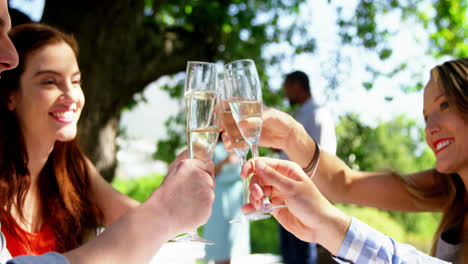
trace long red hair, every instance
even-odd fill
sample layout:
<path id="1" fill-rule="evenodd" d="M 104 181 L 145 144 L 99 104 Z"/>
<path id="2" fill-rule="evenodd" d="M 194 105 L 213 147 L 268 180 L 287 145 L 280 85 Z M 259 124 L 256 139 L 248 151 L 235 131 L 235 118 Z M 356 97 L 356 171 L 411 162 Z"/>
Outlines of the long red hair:
<path id="1" fill-rule="evenodd" d="M 23 210 L 25 198 L 30 185 L 30 177 L 28 169 L 28 156 L 20 126 L 14 111 L 10 111 L 7 106 L 11 93 L 19 89 L 19 81 L 30 54 L 48 45 L 64 42 L 72 48 L 76 56 L 78 56 L 78 46 L 76 41 L 73 37 L 47 25 L 33 23 L 14 27 L 11 32 L 10 37 L 18 52 L 20 61 L 17 68 L 3 73 L 0 82 L 0 204 L 2 205 L 0 217 L 1 224 L 11 233 L 18 235 L 13 227 L 11 210 L 16 207 L 22 220 L 24 220 Z M 90 198 L 90 171 L 87 160 L 76 139 L 68 142 L 56 142 L 54 148 L 40 174 L 38 181 L 41 199 L 42 217 L 48 220 L 54 230 L 58 248 L 62 252 L 72 249 L 83 243 L 90 233 L 95 231 L 102 219 L 102 213 Z"/>

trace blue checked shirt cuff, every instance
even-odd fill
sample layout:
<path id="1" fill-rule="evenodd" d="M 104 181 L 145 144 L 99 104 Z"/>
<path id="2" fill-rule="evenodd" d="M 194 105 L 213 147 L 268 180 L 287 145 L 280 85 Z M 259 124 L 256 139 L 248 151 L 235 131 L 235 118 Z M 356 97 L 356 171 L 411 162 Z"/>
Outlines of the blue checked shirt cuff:
<path id="1" fill-rule="evenodd" d="M 349 229 L 337 255 L 334 259 L 339 263 L 354 263 L 358 264 L 371 263 L 384 263 L 401 264 L 406 263 L 437 264 L 446 264 L 450 263 L 439 259 L 431 257 L 417 250 L 411 245 L 397 243 L 390 237 L 386 236 L 372 228 L 366 224 L 353 217 Z"/>

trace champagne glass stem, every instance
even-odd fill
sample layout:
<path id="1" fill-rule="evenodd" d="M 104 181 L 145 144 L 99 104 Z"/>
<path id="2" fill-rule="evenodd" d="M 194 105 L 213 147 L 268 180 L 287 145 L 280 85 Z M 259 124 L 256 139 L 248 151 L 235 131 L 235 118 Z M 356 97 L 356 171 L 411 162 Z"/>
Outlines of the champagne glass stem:
<path id="1" fill-rule="evenodd" d="M 252 158 L 259 157 L 258 144 L 251 144 L 252 155 L 254 157 Z M 262 199 L 262 207 L 265 209 L 271 207 L 271 203 L 266 195 Z"/>
<path id="2" fill-rule="evenodd" d="M 249 201 L 249 180 L 250 179 L 246 178 L 242 180 L 243 184 L 243 194 L 244 204 L 247 204 Z M 246 161 L 246 154 L 242 154 L 244 155 L 240 155 L 240 164 L 241 168 L 242 168 Z"/>
<path id="3" fill-rule="evenodd" d="M 258 145 L 256 144 L 251 144 L 252 155 L 254 157 L 252 158 L 259 157 Z"/>

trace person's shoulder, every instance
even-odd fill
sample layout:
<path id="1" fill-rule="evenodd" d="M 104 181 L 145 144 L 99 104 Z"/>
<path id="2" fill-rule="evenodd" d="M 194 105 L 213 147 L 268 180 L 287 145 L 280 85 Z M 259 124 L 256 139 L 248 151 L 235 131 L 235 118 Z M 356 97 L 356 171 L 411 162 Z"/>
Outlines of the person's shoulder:
<path id="1" fill-rule="evenodd" d="M 331 117 L 331 113 L 328 107 L 322 104 L 314 104 L 314 109 L 318 116 L 322 116 Z"/>
<path id="2" fill-rule="evenodd" d="M 323 114 L 331 115 L 331 112 L 329 108 L 325 106 L 321 106 L 317 108 L 317 112 L 319 112 Z"/>
<path id="3" fill-rule="evenodd" d="M 311 99 L 309 99 L 301 105 L 297 111 L 297 113 L 300 113 L 305 112 L 303 113 L 310 112 L 314 112 L 321 106 L 317 104 Z"/>
<path id="4" fill-rule="evenodd" d="M 304 103 L 301 108 L 308 109 L 313 109 L 315 111 L 328 111 L 328 109 L 325 104 L 322 104 L 317 102 L 311 98 L 304 102 Z"/>

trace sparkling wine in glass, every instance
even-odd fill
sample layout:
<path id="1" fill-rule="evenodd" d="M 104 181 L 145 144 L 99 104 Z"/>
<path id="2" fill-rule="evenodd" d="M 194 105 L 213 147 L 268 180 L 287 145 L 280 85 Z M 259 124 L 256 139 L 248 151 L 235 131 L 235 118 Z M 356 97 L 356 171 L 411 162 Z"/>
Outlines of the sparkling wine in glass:
<path id="1" fill-rule="evenodd" d="M 186 101 L 188 101 L 189 108 L 187 114 L 187 126 L 189 153 L 191 159 L 195 158 L 202 160 L 212 160 L 215 146 L 218 140 L 219 131 L 218 120 L 218 115 L 216 112 L 217 95 L 215 92 L 205 91 L 192 91 L 186 95 Z"/>

